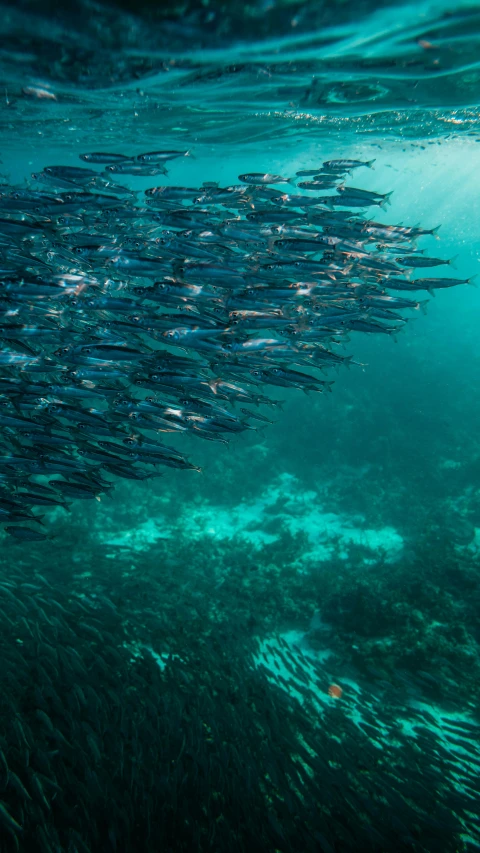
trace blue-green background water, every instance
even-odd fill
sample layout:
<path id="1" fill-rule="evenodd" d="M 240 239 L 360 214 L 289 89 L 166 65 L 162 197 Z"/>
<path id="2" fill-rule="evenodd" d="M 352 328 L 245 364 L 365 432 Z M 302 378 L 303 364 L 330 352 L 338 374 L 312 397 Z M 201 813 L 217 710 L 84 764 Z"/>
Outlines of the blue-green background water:
<path id="1" fill-rule="evenodd" d="M 360 364 L 331 373 L 334 393 L 319 395 L 275 388 L 270 395 L 285 402 L 267 413 L 274 423 L 223 444 L 169 436 L 203 471 L 165 470 L 161 479 L 138 483 L 119 481 L 108 496 L 45 512 L 46 541 L 20 544 L 1 534 L 3 687 L 0 744 L 7 766 L 0 781 L 0 851 L 244 851 L 459 851 L 479 849 L 478 794 L 480 476 L 478 323 L 480 291 L 467 284 L 435 293 L 396 336 L 351 333 L 344 349 Z M 4 5 L 1 80 L 2 181 L 30 186 L 31 174 L 50 164 L 75 165 L 88 149 L 138 153 L 158 148 L 189 148 L 195 156 L 172 161 L 164 184 L 196 186 L 211 180 L 228 187 L 246 170 L 290 175 L 332 158 L 375 159 L 374 170 L 362 169 L 353 185 L 393 195 L 386 210 L 374 209 L 377 221 L 441 229 L 417 243 L 429 255 L 458 259 L 442 273 L 470 279 L 479 272 L 479 9 L 446 4 L 353 8 L 352 4 L 263 4 L 129 10 L 94 4 L 57 10 L 34 4 Z M 122 179 L 140 195 L 160 179 Z M 344 691 L 338 700 L 327 693 L 332 682 Z"/>

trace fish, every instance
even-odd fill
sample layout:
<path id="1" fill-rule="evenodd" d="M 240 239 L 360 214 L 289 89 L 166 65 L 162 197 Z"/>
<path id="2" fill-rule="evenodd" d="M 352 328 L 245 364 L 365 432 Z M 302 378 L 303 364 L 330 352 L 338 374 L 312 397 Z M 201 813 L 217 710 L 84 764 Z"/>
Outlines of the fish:
<path id="1" fill-rule="evenodd" d="M 91 153 L 79 154 L 80 160 L 97 164 L 112 164 L 132 161 L 134 158 L 118 153 L 108 153 L 95 152 Z"/>
<path id="2" fill-rule="evenodd" d="M 140 163 L 129 161 L 122 161 L 112 164 L 106 165 L 105 172 L 109 174 L 119 174 L 130 175 L 138 177 L 150 177 L 162 174 L 167 174 L 166 169 L 160 165 L 145 163 Z"/>
<path id="3" fill-rule="evenodd" d="M 336 187 L 336 183 L 330 178 L 324 178 L 320 179 L 316 175 L 312 181 L 303 181 L 298 183 L 297 186 L 298 188 L 307 190 L 311 191 L 318 190 L 328 189 Z"/>
<path id="4" fill-rule="evenodd" d="M 443 265 L 454 265 L 457 256 L 448 260 L 436 258 L 431 258 L 421 255 L 403 255 L 403 256 L 396 258 L 397 263 L 403 266 L 412 268 L 433 267 Z"/>
<path id="5" fill-rule="evenodd" d="M 382 194 L 377 192 L 353 187 L 343 184 L 336 187 L 337 192 L 351 198 L 355 198 L 370 200 L 378 202 L 383 202 L 383 204 L 389 203 L 392 192 Z"/>
<path id="6" fill-rule="evenodd" d="M 257 185 L 266 185 L 283 183 L 287 183 L 295 185 L 295 178 L 285 178 L 278 175 L 267 173 L 258 173 L 245 173 L 237 177 L 243 183 Z"/>
<path id="7" fill-rule="evenodd" d="M 136 160 L 141 163 L 155 164 L 165 162 L 165 161 L 181 157 L 193 156 L 189 150 L 185 151 L 171 150 L 159 150 L 159 151 L 143 153 L 136 156 Z"/>
<path id="8" fill-rule="evenodd" d="M 0 458 L 0 524 L 10 538 L 27 546 L 48 537 L 48 521 L 37 514 L 54 507 L 60 513 L 72 511 L 77 500 L 102 500 L 120 479 L 140 482 L 160 475 L 165 468 L 198 472 L 199 466 L 184 451 L 162 444 L 164 434 L 225 443 L 249 429 L 268 427 L 271 419 L 261 410 L 282 405 L 269 394 L 276 387 L 321 393 L 332 391 L 333 382 L 325 372 L 357 363 L 334 349 L 351 332 L 394 335 L 409 325 L 403 310 L 423 308 L 424 304 L 394 291 L 434 290 L 463 284 L 473 279 L 411 279 L 403 268 L 412 260 L 420 266 L 429 259 L 415 243 L 436 235 L 437 228 L 379 223 L 363 218 L 363 207 L 385 203 L 389 194 L 344 185 L 346 172 L 374 163 L 344 159 L 326 161 L 321 168 L 288 179 L 272 173 L 243 173 L 238 184 L 224 186 L 209 180 L 198 186 L 153 185 L 139 194 L 112 181 L 115 174 L 150 175 L 171 159 L 189 156 L 190 152 L 164 149 L 140 154 L 91 152 L 78 155 L 86 166 L 48 165 L 36 176 L 53 188 L 41 190 L 7 184 L 0 189 L 0 228 L 3 242 L 0 281 L 0 419 L 2 431 Z M 303 175 L 322 185 L 314 198 L 308 189 L 285 193 L 275 183 L 294 183 Z M 326 184 L 337 192 L 323 196 Z"/>
<path id="9" fill-rule="evenodd" d="M 476 276 L 465 279 L 442 278 L 429 278 L 415 279 L 411 284 L 418 289 L 424 289 L 428 290 L 441 289 L 456 287 L 463 284 L 474 284 Z"/>
<path id="10" fill-rule="evenodd" d="M 340 170 L 349 171 L 364 166 L 372 169 L 375 159 L 368 161 L 363 161 L 352 159 L 332 159 L 323 163 L 323 167 L 327 169 Z"/>
<path id="11" fill-rule="evenodd" d="M 6 532 L 19 541 L 25 542 L 28 541 L 41 541 L 47 539 L 47 535 L 39 531 L 27 527 L 9 526 L 5 527 Z"/>

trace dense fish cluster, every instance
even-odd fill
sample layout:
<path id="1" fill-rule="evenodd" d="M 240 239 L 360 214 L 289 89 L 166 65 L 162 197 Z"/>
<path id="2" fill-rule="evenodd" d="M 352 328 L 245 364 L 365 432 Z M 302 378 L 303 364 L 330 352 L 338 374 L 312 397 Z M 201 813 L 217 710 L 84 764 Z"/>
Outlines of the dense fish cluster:
<path id="1" fill-rule="evenodd" d="M 159 851 L 280 851 L 284 853 L 386 852 L 449 853 L 478 849 L 479 825 L 478 794 L 479 726 L 459 713 L 434 717 L 425 707 L 415 708 L 391 699 L 381 690 L 366 691 L 344 681 L 342 694 L 327 664 L 278 634 L 259 643 L 235 626 L 235 607 L 229 625 L 212 632 L 206 616 L 207 596 L 196 598 L 197 620 L 188 606 L 189 619 L 182 627 L 182 589 L 171 591 L 166 607 L 164 587 L 152 575 L 148 586 L 133 575 L 95 571 L 95 578 L 72 581 L 63 565 L 40 573 L 20 563 L 0 583 L 2 686 L 0 697 L 0 853 L 155 853 Z M 151 609 L 144 607 L 148 587 Z"/>
<path id="2" fill-rule="evenodd" d="M 296 177 L 257 173 L 241 174 L 237 185 L 224 187 L 208 182 L 199 187 L 164 185 L 148 188 L 140 204 L 134 191 L 116 181 L 123 176 L 152 176 L 165 173 L 165 163 L 190 152 L 168 150 L 135 155 L 94 152 L 81 155 L 84 166 L 48 166 L 34 176 L 34 187 L 0 186 L 1 281 L 0 420 L 2 431 L 0 458 L 0 522 L 18 540 L 41 539 L 47 534 L 27 523 L 35 520 L 34 507 L 67 506 L 69 499 L 93 499 L 111 488 L 115 476 L 139 480 L 157 475 L 162 466 L 184 469 L 196 467 L 178 448 L 166 443 L 164 434 L 189 435 L 221 443 L 270 419 L 259 407 L 275 404 L 267 392 L 287 387 L 320 392 L 332 389 L 328 372 L 352 359 L 338 350 L 352 332 L 395 335 L 408 321 L 402 312 L 422 307 L 416 294 L 463 283 L 460 279 L 413 275 L 416 269 L 435 267 L 449 262 L 426 256 L 416 240 L 435 231 L 403 225 L 387 225 L 369 218 L 374 210 L 386 206 L 389 194 L 362 189 L 352 175 L 373 163 L 346 159 L 331 160 L 297 173 Z"/>

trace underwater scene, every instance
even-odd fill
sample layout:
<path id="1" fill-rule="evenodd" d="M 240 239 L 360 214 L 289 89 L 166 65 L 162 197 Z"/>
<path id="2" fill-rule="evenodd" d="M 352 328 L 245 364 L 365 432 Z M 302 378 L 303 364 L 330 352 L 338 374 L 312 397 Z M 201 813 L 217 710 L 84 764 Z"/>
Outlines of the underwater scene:
<path id="1" fill-rule="evenodd" d="M 325 0 L 182 0 L 124 2 L 11 0 L 0 5 L 0 853 L 465 853 L 480 850 L 480 290 L 480 6 L 470 3 Z"/>

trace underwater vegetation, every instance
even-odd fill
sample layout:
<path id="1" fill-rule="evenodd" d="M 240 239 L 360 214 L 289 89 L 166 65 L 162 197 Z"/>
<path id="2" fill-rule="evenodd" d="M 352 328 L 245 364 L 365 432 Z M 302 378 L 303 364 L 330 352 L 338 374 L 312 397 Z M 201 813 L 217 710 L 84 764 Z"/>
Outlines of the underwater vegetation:
<path id="1" fill-rule="evenodd" d="M 302 581 L 285 565 L 248 567 L 249 549 L 228 547 L 230 567 L 222 582 L 212 582 L 212 567 L 222 564 L 222 549 L 183 546 L 180 540 L 173 572 L 164 549 L 154 547 L 138 573 L 119 560 L 100 559 L 89 573 L 55 553 L 57 568 L 18 566 L 0 584 L 2 620 L 9 630 L 2 635 L 1 850 L 157 850 L 226 849 L 335 850 L 457 850 L 459 834 L 478 832 L 478 727 L 470 716 L 429 703 L 430 678 L 423 693 L 422 675 L 368 673 L 367 679 L 358 678 L 355 657 L 349 670 L 334 644 L 330 657 L 314 655 L 315 641 L 329 627 L 314 618 L 308 635 L 284 626 L 295 624 L 295 606 L 305 616 L 316 609 L 333 622 L 336 636 L 348 642 L 347 598 L 327 589 L 332 566 L 326 567 L 322 579 Z"/>

